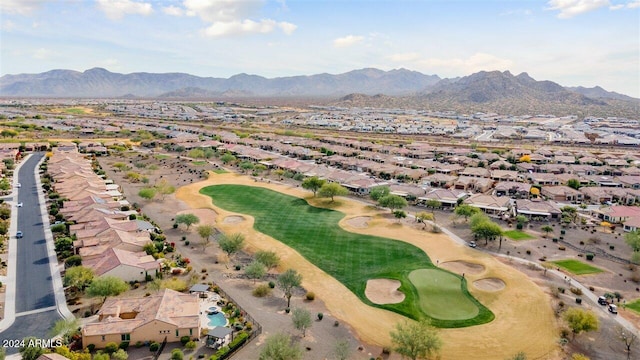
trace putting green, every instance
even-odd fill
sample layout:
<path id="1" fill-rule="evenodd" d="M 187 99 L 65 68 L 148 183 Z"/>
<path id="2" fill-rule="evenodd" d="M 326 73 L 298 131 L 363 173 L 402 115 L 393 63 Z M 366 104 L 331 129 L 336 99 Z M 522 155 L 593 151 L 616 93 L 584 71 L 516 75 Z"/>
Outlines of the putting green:
<path id="1" fill-rule="evenodd" d="M 460 279 L 450 273 L 435 267 L 425 252 L 411 244 L 401 241 L 381 237 L 358 234 L 346 231 L 337 224 L 345 216 L 341 212 L 309 205 L 305 200 L 264 188 L 240 185 L 216 185 L 203 188 L 199 192 L 211 197 L 215 205 L 224 209 L 253 216 L 255 229 L 291 247 L 316 266 L 335 278 L 347 287 L 365 303 L 393 311 L 415 319 L 431 316 L 434 327 L 462 327 L 483 324 L 494 319 L 493 313 L 477 301 L 466 289 L 466 282 L 461 286 Z M 440 302 L 448 302 L 463 303 L 456 297 L 469 297 L 471 305 L 476 305 L 475 312 L 468 310 L 463 312 L 455 318 L 434 318 L 421 301 L 417 289 L 408 277 L 409 272 L 419 269 L 430 269 L 434 273 L 442 273 L 443 279 L 452 280 L 457 286 L 457 293 L 449 292 L 455 299 L 448 300 L 447 295 L 439 295 Z M 405 294 L 405 300 L 399 303 L 379 305 L 372 303 L 365 295 L 366 281 L 374 278 L 383 278 L 399 280 L 401 284 L 398 290 Z"/>
<path id="2" fill-rule="evenodd" d="M 408 277 L 417 290 L 419 295 L 419 304 L 422 310 L 428 315 L 433 318 L 443 320 L 462 320 L 474 318 L 479 312 L 478 306 L 473 302 L 469 298 L 463 291 L 462 279 L 451 273 L 439 270 L 431 269 L 419 269 L 411 272 Z"/>

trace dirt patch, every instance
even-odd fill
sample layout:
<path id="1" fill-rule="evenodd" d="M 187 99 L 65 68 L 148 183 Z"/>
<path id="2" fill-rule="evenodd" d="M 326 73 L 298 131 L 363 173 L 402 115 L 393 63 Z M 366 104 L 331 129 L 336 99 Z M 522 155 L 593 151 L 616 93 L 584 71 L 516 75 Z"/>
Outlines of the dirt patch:
<path id="1" fill-rule="evenodd" d="M 233 215 L 229 216 L 226 216 L 223 221 L 223 223 L 228 224 L 236 224 L 245 221 L 245 218 L 241 216 Z"/>
<path id="2" fill-rule="evenodd" d="M 198 217 L 200 221 L 197 225 L 215 225 L 216 221 L 217 214 L 214 210 L 210 209 L 190 209 L 182 211 L 176 213 L 176 215 L 187 214 L 193 214 Z"/>
<path id="3" fill-rule="evenodd" d="M 475 287 L 481 290 L 488 291 L 497 291 L 501 290 L 505 288 L 505 284 L 504 281 L 498 278 L 484 278 L 486 279 L 482 279 L 474 281 L 473 284 Z"/>
<path id="4" fill-rule="evenodd" d="M 404 293 L 397 290 L 401 284 L 399 280 L 385 279 L 369 279 L 366 285 L 365 294 L 370 301 L 376 304 L 393 304 L 402 302 L 405 297 Z"/>
<path id="5" fill-rule="evenodd" d="M 484 265 L 463 261 L 448 261 L 440 264 L 441 267 L 453 272 L 461 275 L 464 274 L 478 274 L 482 273 L 485 269 Z"/>
<path id="6" fill-rule="evenodd" d="M 347 220 L 346 219 L 346 224 L 355 228 L 365 228 L 369 227 L 369 221 L 373 218 L 369 216 L 360 216 L 358 217 L 351 218 Z"/>

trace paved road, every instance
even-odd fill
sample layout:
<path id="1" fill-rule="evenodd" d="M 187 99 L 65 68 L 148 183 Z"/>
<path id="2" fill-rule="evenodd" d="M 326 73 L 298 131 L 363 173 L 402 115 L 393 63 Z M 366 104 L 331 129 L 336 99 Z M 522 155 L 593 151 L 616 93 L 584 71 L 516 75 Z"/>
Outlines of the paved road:
<path id="1" fill-rule="evenodd" d="M 27 336 L 33 336 L 40 339 L 50 339 L 48 332 L 56 321 L 62 318 L 61 314 L 70 315 L 64 301 L 64 295 L 60 298 L 61 286 L 59 273 L 55 273 L 55 255 L 52 256 L 53 244 L 46 217 L 46 208 L 40 186 L 39 180 L 36 176 L 38 164 L 45 154 L 36 152 L 23 162 L 16 171 L 20 188 L 14 187 L 13 203 L 22 202 L 23 208 L 13 207 L 12 212 L 18 215 L 12 218 L 11 230 L 14 253 L 10 255 L 10 266 L 7 283 L 8 287 L 4 321 L 0 329 L 4 329 L 0 334 L 0 341 L 21 339 Z M 24 233 L 23 239 L 15 239 L 15 233 L 18 229 Z M 17 349 L 9 347 L 6 354 L 16 353 Z M 11 291 L 9 283 L 14 280 L 15 290 Z M 58 305 L 64 307 L 62 311 L 58 311 Z"/>

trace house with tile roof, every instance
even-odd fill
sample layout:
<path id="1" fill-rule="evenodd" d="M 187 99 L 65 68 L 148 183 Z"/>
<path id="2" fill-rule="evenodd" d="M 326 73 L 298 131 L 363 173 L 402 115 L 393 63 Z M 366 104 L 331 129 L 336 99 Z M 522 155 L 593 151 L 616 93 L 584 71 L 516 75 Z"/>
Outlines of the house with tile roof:
<path id="1" fill-rule="evenodd" d="M 150 255 L 145 252 L 133 252 L 116 248 L 110 248 L 103 253 L 102 256 L 88 259 L 83 262 L 83 266 L 87 267 L 93 270 L 95 276 L 99 276 L 106 275 L 118 277 L 128 282 L 133 281 L 145 281 L 147 275 L 155 277 L 160 270 L 160 263 Z"/>
<path id="2" fill-rule="evenodd" d="M 82 343 L 85 347 L 92 343 L 97 348 L 104 348 L 107 343 L 111 342 L 120 343 L 124 341 L 131 343 L 151 341 L 162 343 L 165 339 L 169 342 L 178 342 L 182 336 L 188 336 L 192 338 L 199 338 L 201 329 L 198 298 L 197 294 L 184 294 L 169 289 L 165 289 L 160 292 L 147 297 L 131 298 L 108 298 L 99 310 L 96 322 L 85 324 L 81 329 Z"/>

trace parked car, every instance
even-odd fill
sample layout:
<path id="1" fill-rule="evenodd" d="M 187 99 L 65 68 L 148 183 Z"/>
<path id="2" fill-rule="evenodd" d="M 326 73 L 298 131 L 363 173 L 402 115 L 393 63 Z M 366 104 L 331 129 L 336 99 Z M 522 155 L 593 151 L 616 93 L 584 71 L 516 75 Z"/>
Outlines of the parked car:
<path id="1" fill-rule="evenodd" d="M 608 303 L 607 298 L 603 296 L 599 296 L 598 301 L 597 299 L 598 304 L 603 305 L 607 305 Z"/>
<path id="2" fill-rule="evenodd" d="M 23 207 L 23 203 L 21 202 L 20 202 L 15 205 L 18 207 Z"/>
<path id="3" fill-rule="evenodd" d="M 617 308 L 617 306 L 613 304 L 609 304 L 608 307 L 608 311 L 613 314 L 617 314 L 618 313 Z"/>
<path id="4" fill-rule="evenodd" d="M 470 241 L 468 244 L 469 247 L 476 248 L 477 246 L 476 242 L 474 241 Z"/>
<path id="5" fill-rule="evenodd" d="M 16 234 L 16 238 L 23 238 L 23 232 L 21 231 L 17 231 Z"/>
<path id="6" fill-rule="evenodd" d="M 21 188 L 21 183 L 17 183 L 16 186 L 17 188 Z"/>

